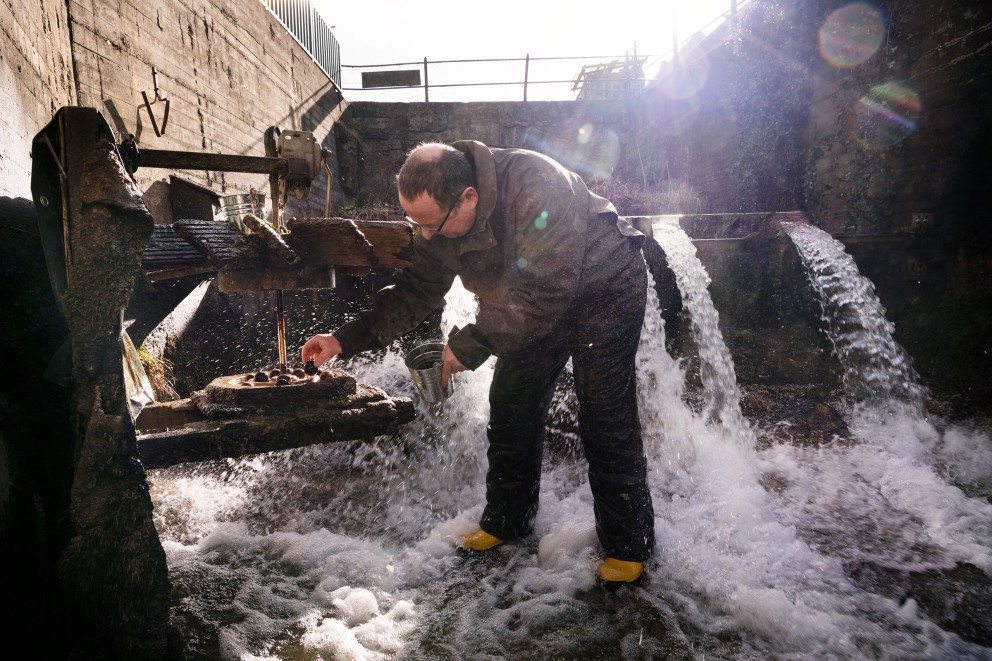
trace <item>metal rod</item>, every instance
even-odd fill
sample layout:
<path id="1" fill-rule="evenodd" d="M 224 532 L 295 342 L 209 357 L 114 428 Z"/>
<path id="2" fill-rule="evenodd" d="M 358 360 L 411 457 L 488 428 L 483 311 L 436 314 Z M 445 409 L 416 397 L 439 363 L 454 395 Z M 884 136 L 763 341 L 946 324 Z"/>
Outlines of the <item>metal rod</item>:
<path id="1" fill-rule="evenodd" d="M 279 358 L 279 368 L 284 374 L 287 369 L 287 357 L 286 336 L 284 312 L 284 299 L 282 290 L 276 290 L 277 310 L 277 338 Z"/>
<path id="2" fill-rule="evenodd" d="M 424 84 L 425 98 L 425 102 L 429 102 L 429 97 L 428 74 L 428 61 L 426 56 L 423 61 L 424 73 Z"/>
<path id="3" fill-rule="evenodd" d="M 250 173 L 276 174 L 283 175 L 288 173 L 288 164 L 286 159 L 279 158 L 205 153 L 165 150 L 141 149 L 136 153 L 135 166 L 144 167 L 173 168 L 191 170 L 209 170 Z"/>
<path id="4" fill-rule="evenodd" d="M 523 101 L 527 102 L 527 89 L 529 69 L 530 58 L 529 53 L 526 54 L 525 63 L 524 83 L 523 92 Z"/>

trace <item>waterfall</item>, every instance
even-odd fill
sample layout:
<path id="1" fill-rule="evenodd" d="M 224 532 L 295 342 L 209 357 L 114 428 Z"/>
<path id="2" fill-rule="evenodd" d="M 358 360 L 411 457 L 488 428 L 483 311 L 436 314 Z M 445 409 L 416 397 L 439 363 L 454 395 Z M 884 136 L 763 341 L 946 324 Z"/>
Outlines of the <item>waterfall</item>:
<path id="1" fill-rule="evenodd" d="M 740 395 L 733 361 L 718 325 L 719 317 L 708 291 L 710 279 L 696 255 L 696 250 L 690 238 L 676 223 L 662 221 L 654 223 L 653 230 L 654 237 L 664 250 L 669 265 L 675 274 L 685 309 L 689 312 L 693 333 L 698 346 L 706 415 L 734 434 L 743 447 L 753 447 L 755 438 L 740 410 Z"/>
<path id="2" fill-rule="evenodd" d="M 922 412 L 926 393 L 918 381 L 909 356 L 893 337 L 894 326 L 888 319 L 870 280 L 861 275 L 854 260 L 844 249 L 843 245 L 821 229 L 800 223 L 783 222 L 782 226 L 795 245 L 806 268 L 809 280 L 819 298 L 826 332 L 844 372 L 843 380 L 846 391 L 857 400 L 883 403 L 901 399 Z"/>

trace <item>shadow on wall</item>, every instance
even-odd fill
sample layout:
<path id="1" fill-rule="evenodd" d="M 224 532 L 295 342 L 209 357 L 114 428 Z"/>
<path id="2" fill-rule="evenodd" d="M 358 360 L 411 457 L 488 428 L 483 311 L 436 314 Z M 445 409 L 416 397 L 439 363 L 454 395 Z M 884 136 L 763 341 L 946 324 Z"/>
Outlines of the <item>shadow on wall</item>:
<path id="1" fill-rule="evenodd" d="M 330 117 L 336 113 L 344 100 L 342 94 L 329 80 L 323 92 L 300 116 L 300 127 L 302 131 L 316 132 L 321 125 Z M 300 107 L 302 108 L 306 103 L 305 101 Z"/>

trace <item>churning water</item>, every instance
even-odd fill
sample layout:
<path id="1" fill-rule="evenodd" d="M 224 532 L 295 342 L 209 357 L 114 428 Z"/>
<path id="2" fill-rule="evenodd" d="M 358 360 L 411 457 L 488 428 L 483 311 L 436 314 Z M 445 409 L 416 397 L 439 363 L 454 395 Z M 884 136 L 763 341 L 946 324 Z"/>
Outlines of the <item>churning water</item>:
<path id="1" fill-rule="evenodd" d="M 652 282 L 638 361 L 641 415 L 656 513 L 657 545 L 645 587 L 606 594 L 593 581 L 599 557 L 591 501 L 583 460 L 548 455 L 533 538 L 498 548 L 482 559 L 465 560 L 454 552 L 453 536 L 475 528 L 483 506 L 490 364 L 461 375 L 455 393 L 441 408 L 424 408 L 399 438 L 381 438 L 374 444 L 332 444 L 232 461 L 173 467 L 150 474 L 156 518 L 177 595 L 174 620 L 190 639 L 188 658 L 261 659 L 644 659 L 992 659 L 992 650 L 966 641 L 935 624 L 912 599 L 899 600 L 865 589 L 852 581 L 852 566 L 902 571 L 945 570 L 965 562 L 992 573 L 992 440 L 978 432 L 949 426 L 940 431 L 912 409 L 852 407 L 847 414 L 854 441 L 819 446 L 759 443 L 740 411 L 736 380 L 706 289 L 707 277 L 684 233 L 673 227 L 659 233 L 677 276 L 704 361 L 704 410 L 696 413 L 684 403 L 685 372 L 664 349 L 664 327 Z M 347 363 L 358 380 L 415 398 L 399 351 Z M 443 326 L 462 325 L 474 315 L 474 299 L 457 283 L 448 298 Z"/>

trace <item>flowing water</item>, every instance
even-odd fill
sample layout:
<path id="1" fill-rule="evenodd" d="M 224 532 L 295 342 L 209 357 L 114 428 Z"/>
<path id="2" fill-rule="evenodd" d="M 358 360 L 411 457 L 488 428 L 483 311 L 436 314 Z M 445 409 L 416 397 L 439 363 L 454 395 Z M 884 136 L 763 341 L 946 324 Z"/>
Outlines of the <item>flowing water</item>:
<path id="1" fill-rule="evenodd" d="M 906 351 L 891 337 L 895 327 L 886 317 L 884 309 L 874 292 L 874 287 L 870 280 L 861 275 L 852 257 L 846 253 L 842 244 L 821 229 L 801 223 L 783 222 L 782 226 L 798 250 L 812 285 L 820 299 L 823 321 L 836 355 L 844 368 L 844 385 L 848 393 L 857 398 L 879 402 L 900 399 L 922 409 L 925 395 Z"/>
<path id="2" fill-rule="evenodd" d="M 738 388 L 706 289 L 707 277 L 682 231 L 672 226 L 659 232 L 683 292 L 704 366 L 704 410 L 696 412 L 686 404 L 684 367 L 664 350 L 664 326 L 652 282 L 638 361 L 640 408 L 656 514 L 657 545 L 645 587 L 608 593 L 593 582 L 599 554 L 583 460 L 549 455 L 546 462 L 534 536 L 471 561 L 456 554 L 452 538 L 475 527 L 483 506 L 490 364 L 460 375 L 456 390 L 443 407 L 423 408 L 401 436 L 367 444 L 332 444 L 230 461 L 181 466 L 149 473 L 156 518 L 178 599 L 173 618 L 190 639 L 187 658 L 259 659 L 649 659 L 992 659 L 992 651 L 941 628 L 910 599 L 893 598 L 861 587 L 850 578 L 853 565 L 908 571 L 941 571 L 968 562 L 986 575 L 992 571 L 992 440 L 977 431 L 948 425 L 940 430 L 911 410 L 852 407 L 847 413 L 853 441 L 823 445 L 755 442 L 766 430 L 752 429 L 740 413 Z M 398 350 L 346 364 L 358 379 L 399 395 L 415 396 Z M 461 326 L 474 316 L 474 300 L 457 282 L 447 301 L 443 327 Z"/>

